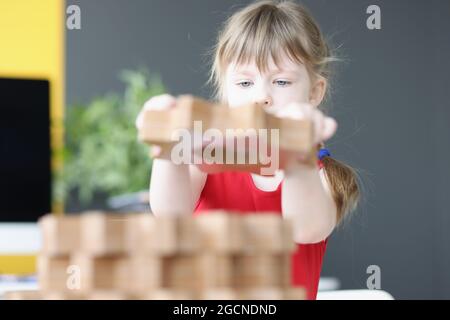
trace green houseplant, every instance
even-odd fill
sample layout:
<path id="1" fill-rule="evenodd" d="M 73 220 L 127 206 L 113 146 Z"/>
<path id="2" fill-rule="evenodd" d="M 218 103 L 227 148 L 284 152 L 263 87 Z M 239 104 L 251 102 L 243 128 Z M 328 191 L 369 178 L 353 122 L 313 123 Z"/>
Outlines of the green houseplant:
<path id="1" fill-rule="evenodd" d="M 63 153 L 64 167 L 56 182 L 55 197 L 62 200 L 67 200 L 69 193 L 83 205 L 88 207 L 96 193 L 102 193 L 108 197 L 140 191 L 148 188 L 151 163 L 148 147 L 137 140 L 137 131 L 135 127 L 135 120 L 145 101 L 151 97 L 166 92 L 159 77 L 151 74 L 143 68 L 138 70 L 125 70 L 120 73 L 120 79 L 125 83 L 125 89 L 123 93 L 110 93 L 97 97 L 85 105 L 74 105 L 67 108 L 65 119 L 65 145 Z"/>

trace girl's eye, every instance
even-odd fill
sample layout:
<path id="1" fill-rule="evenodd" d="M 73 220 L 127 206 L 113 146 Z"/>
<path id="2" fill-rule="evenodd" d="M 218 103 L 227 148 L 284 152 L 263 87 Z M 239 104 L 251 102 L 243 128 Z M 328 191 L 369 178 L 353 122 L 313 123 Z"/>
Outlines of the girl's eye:
<path id="1" fill-rule="evenodd" d="M 283 87 L 287 86 L 291 84 L 291 82 L 286 80 L 277 80 L 275 81 L 279 86 Z"/>
<path id="2" fill-rule="evenodd" d="M 243 88 L 247 88 L 251 86 L 252 82 L 251 84 L 251 81 L 242 81 L 238 83 L 237 84 L 237 85 L 243 87 Z"/>

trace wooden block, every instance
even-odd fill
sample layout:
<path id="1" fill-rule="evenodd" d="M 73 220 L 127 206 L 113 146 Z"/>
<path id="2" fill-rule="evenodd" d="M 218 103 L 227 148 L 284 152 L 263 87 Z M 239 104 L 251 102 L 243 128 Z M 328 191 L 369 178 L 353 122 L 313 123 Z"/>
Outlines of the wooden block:
<path id="1" fill-rule="evenodd" d="M 301 287 L 292 287 L 284 290 L 284 299 L 287 300 L 305 300 L 306 298 L 306 292 L 305 288 Z"/>
<path id="2" fill-rule="evenodd" d="M 190 215 L 180 215 L 176 217 L 177 231 L 177 252 L 180 254 L 192 254 L 200 251 L 203 249 L 199 229 L 197 224 L 194 218 Z"/>
<path id="3" fill-rule="evenodd" d="M 130 254 L 144 254 L 167 255 L 172 255 L 176 253 L 177 249 L 177 228 L 176 217 L 156 217 L 150 214 L 145 213 L 132 216 L 127 223 L 127 230 L 126 234 L 127 250 Z"/>
<path id="4" fill-rule="evenodd" d="M 290 220 L 286 220 L 278 213 L 268 213 L 255 213 L 247 214 L 242 217 L 242 222 L 243 246 L 242 250 L 247 253 L 262 252 L 270 252 L 274 253 L 279 252 L 293 252 L 295 248 L 295 244 L 293 238 L 293 229 Z"/>
<path id="5" fill-rule="evenodd" d="M 182 254 L 198 252 L 202 249 L 201 239 L 195 219 L 190 215 L 164 216 L 155 217 L 147 214 L 143 214 L 132 217 L 128 223 L 127 240 L 126 239 L 128 252 L 133 253 L 139 253 L 154 254 L 162 256 L 169 256 L 178 253 Z"/>
<path id="6" fill-rule="evenodd" d="M 198 296 L 199 300 L 235 300 L 239 299 L 239 297 L 236 290 L 232 288 L 214 288 L 210 289 L 206 289 L 200 292 Z"/>
<path id="7" fill-rule="evenodd" d="M 126 222 L 130 218 L 122 214 L 109 214 L 98 211 L 90 211 L 82 214 L 81 221 L 81 250 L 85 253 L 96 256 L 113 255 L 126 253 Z"/>
<path id="8" fill-rule="evenodd" d="M 144 295 L 139 296 L 139 299 L 146 300 L 193 300 L 197 299 L 196 296 L 195 292 L 190 290 L 172 289 L 165 288 L 161 288 L 153 291 L 151 291 Z"/>
<path id="9" fill-rule="evenodd" d="M 279 287 L 262 287 L 260 288 L 252 288 L 236 289 L 230 288 L 212 289 L 208 289 L 202 292 L 198 299 L 205 300 L 306 300 L 306 290 L 302 287 L 281 288 Z"/>
<path id="10" fill-rule="evenodd" d="M 176 108 L 187 110 L 190 117 L 190 119 L 185 118 L 185 123 L 180 122 L 180 125 L 187 125 L 187 129 L 193 129 L 193 125 L 194 121 L 201 121 L 203 130 L 214 128 L 220 130 L 223 134 L 228 129 L 261 129 L 268 128 L 266 118 L 266 117 L 271 116 L 261 108 L 251 103 L 237 107 L 233 107 L 231 108 L 226 105 L 214 103 L 191 95 L 180 95 L 177 100 L 177 104 Z"/>
<path id="11" fill-rule="evenodd" d="M 197 216 L 185 215 L 170 217 L 157 217 L 147 214 L 134 215 L 127 221 L 126 242 L 126 253 L 138 252 L 161 255 L 172 255 L 177 252 L 182 254 L 209 251 L 220 253 L 255 252 L 293 252 L 295 248 L 292 233 L 292 226 L 289 220 L 283 219 L 279 213 L 263 213 L 240 215 L 236 212 L 232 212 L 221 210 L 215 210 Z"/>
<path id="12" fill-rule="evenodd" d="M 231 108 L 225 105 L 216 104 L 200 98 L 189 95 L 180 95 L 177 100 L 177 105 L 173 108 L 165 110 L 144 110 L 143 115 L 143 126 L 139 132 L 139 139 L 144 142 L 151 144 L 161 144 L 173 142 L 172 135 L 173 131 L 181 128 L 191 130 L 194 126 L 194 121 L 201 121 L 203 130 L 214 128 L 225 132 L 226 129 L 280 129 L 280 146 L 289 150 L 298 151 L 308 151 L 312 149 L 313 127 L 310 121 L 279 118 L 267 112 L 262 108 L 253 104 L 249 104 L 238 107 Z"/>
<path id="13" fill-rule="evenodd" d="M 312 142 L 314 129 L 312 122 L 303 120 L 298 120 L 287 118 L 281 118 L 273 116 L 268 115 L 266 118 L 266 128 L 275 128 L 279 129 L 279 149 L 282 150 L 302 152 L 306 153 L 311 152 L 314 146 Z"/>
<path id="14" fill-rule="evenodd" d="M 42 238 L 42 247 L 41 252 L 48 256 L 62 256 L 67 255 L 80 248 L 80 216 L 76 215 L 65 215 L 47 214 L 39 219 L 38 224 L 41 230 Z"/>
<path id="15" fill-rule="evenodd" d="M 171 257 L 166 257 L 162 259 L 163 263 L 163 287 L 168 288 L 196 290 L 203 290 L 206 288 L 213 288 L 230 287 L 232 284 L 233 262 L 230 256 L 224 255 L 203 253 L 195 255 L 178 255 Z"/>
<path id="16" fill-rule="evenodd" d="M 163 276 L 162 261 L 159 256 L 145 255 L 136 255 L 129 258 L 130 268 L 130 274 L 122 275 L 119 288 L 125 292 L 135 295 L 140 295 L 145 293 L 162 287 Z M 130 282 L 128 276 L 132 277 Z"/>
<path id="17" fill-rule="evenodd" d="M 123 292 L 116 290 L 101 290 L 97 291 L 94 291 L 88 294 L 86 297 L 87 300 L 128 300 L 133 298 L 133 297 Z"/>
<path id="18" fill-rule="evenodd" d="M 65 292 L 69 289 L 67 285 L 67 281 L 69 276 L 68 269 L 70 265 L 70 258 L 67 256 L 57 256 L 55 257 L 51 256 L 39 255 L 37 258 L 37 267 L 38 281 L 40 290 L 44 292 L 61 291 Z"/>
<path id="19" fill-rule="evenodd" d="M 290 273 L 291 267 L 290 254 L 246 254 L 233 257 L 233 278 L 235 287 L 240 288 L 279 287 L 287 287 L 290 283 L 291 277 Z"/>
<path id="20" fill-rule="evenodd" d="M 100 290 L 113 290 L 118 288 L 123 280 L 120 278 L 124 275 L 129 274 L 130 271 L 128 261 L 126 258 L 118 256 L 106 256 L 98 257 L 81 254 L 74 254 L 72 257 L 71 263 L 79 268 L 80 272 L 80 285 L 79 292 L 86 294 L 93 291 Z"/>
<path id="21" fill-rule="evenodd" d="M 203 250 L 218 253 L 228 253 L 228 254 L 240 252 L 243 244 L 241 225 L 241 216 L 234 212 L 229 212 L 222 210 L 214 210 L 194 217 L 198 226 L 198 232 L 200 236 Z"/>
<path id="22" fill-rule="evenodd" d="M 40 291 L 34 290 L 23 290 L 21 291 L 9 291 L 4 294 L 4 299 L 7 300 L 41 300 L 42 298 Z"/>
<path id="23" fill-rule="evenodd" d="M 203 128 L 212 128 L 210 127 L 220 128 L 220 124 L 225 123 L 227 118 L 227 110 L 224 108 L 217 108 L 217 106 L 206 100 L 190 95 L 182 95 L 177 98 L 176 110 L 177 109 L 181 110 L 178 116 L 178 122 L 181 128 L 194 129 L 194 121 L 200 121 Z"/>
<path id="24" fill-rule="evenodd" d="M 226 129 L 256 129 L 279 130 L 279 141 L 271 141 L 271 144 L 276 144 L 279 150 L 310 153 L 309 162 L 312 166 L 316 163 L 313 141 L 313 134 L 314 130 L 312 121 L 281 118 L 274 116 L 258 106 L 251 104 L 231 108 L 225 105 L 216 104 L 200 98 L 189 95 L 178 96 L 176 107 L 165 110 L 143 110 L 143 127 L 139 130 L 138 139 L 146 143 L 165 146 L 165 150 L 174 144 L 173 132 L 178 129 L 193 130 L 195 121 L 201 121 L 203 131 L 213 128 L 225 134 Z M 170 155 L 170 152 L 165 152 L 165 156 Z"/>
<path id="25" fill-rule="evenodd" d="M 282 252 L 291 253 L 295 252 L 296 248 L 297 250 L 297 245 L 294 240 L 294 226 L 293 222 L 291 218 L 284 218 L 283 216 L 282 225 L 282 239 L 283 243 L 282 248 L 283 246 Z"/>
<path id="26" fill-rule="evenodd" d="M 160 287 L 162 277 L 161 274 L 161 262 L 159 258 L 155 256 L 110 256 L 98 257 L 81 254 L 75 254 L 72 258 L 72 264 L 80 267 L 81 279 L 81 283 L 80 292 L 84 293 L 93 291 L 118 290 L 128 294 L 139 294 Z"/>
<path id="27" fill-rule="evenodd" d="M 168 144 L 173 142 L 172 135 L 173 131 L 183 128 L 190 129 L 192 125 L 192 104 L 185 105 L 178 100 L 177 107 L 166 110 L 143 110 L 143 126 L 139 131 L 138 136 L 139 140 L 149 144 Z"/>
<path id="28" fill-rule="evenodd" d="M 253 288 L 239 289 L 237 292 L 238 299 L 243 300 L 284 300 L 284 292 L 281 288 L 268 286 L 270 287 Z"/>
<path id="29" fill-rule="evenodd" d="M 71 292 L 65 291 L 67 292 L 57 291 L 54 291 L 50 292 L 45 292 L 41 293 L 42 300 L 83 300 L 87 297 L 77 292 Z"/>
<path id="30" fill-rule="evenodd" d="M 284 253 L 279 254 L 281 273 L 281 286 L 284 288 L 288 288 L 291 286 L 292 282 L 292 254 L 288 252 Z"/>

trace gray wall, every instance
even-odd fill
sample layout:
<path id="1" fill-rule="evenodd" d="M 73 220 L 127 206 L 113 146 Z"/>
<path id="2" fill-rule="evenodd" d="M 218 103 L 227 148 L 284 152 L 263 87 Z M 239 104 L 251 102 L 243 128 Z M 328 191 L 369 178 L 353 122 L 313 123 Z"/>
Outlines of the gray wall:
<path id="1" fill-rule="evenodd" d="M 397 298 L 450 298 L 450 210 L 446 207 L 450 194 L 447 183 L 450 179 L 450 116 L 449 101 L 450 65 L 447 59 L 450 55 L 450 2 L 445 0 L 419 1 L 339 1 L 302 1 L 311 11 L 334 46 L 340 46 L 340 54 L 347 60 L 339 65 L 330 112 L 339 122 L 338 134 L 327 144 L 333 156 L 350 164 L 360 170 L 364 196 L 360 209 L 348 223 L 333 234 L 325 259 L 322 275 L 339 277 L 344 288 L 365 288 L 367 279 L 366 268 L 374 264 L 381 267 L 381 286 Z M 67 103 L 82 102 L 104 92 L 123 89 L 116 76 L 119 70 L 143 65 L 160 74 L 172 94 L 191 93 L 206 97 L 211 93 L 204 85 L 208 71 L 204 53 L 213 43 L 218 26 L 228 14 L 249 1 L 189 1 L 135 0 L 131 1 L 109 0 L 67 0 L 67 4 L 77 4 L 81 6 L 82 30 L 67 31 Z M 382 30 L 371 31 L 365 27 L 366 9 L 371 4 L 379 4 L 382 14 Z"/>

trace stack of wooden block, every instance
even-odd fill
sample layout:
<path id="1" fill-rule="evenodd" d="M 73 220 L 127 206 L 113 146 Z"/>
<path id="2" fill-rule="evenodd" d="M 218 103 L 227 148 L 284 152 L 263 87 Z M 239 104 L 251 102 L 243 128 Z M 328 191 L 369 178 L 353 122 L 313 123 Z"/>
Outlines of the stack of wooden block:
<path id="1" fill-rule="evenodd" d="M 285 155 L 290 152 L 299 152 L 306 156 L 304 164 L 316 167 L 316 147 L 314 143 L 314 123 L 307 119 L 295 119 L 277 116 L 255 104 L 251 103 L 236 107 L 219 104 L 191 95 L 179 95 L 173 108 L 157 110 L 153 109 L 142 109 L 142 124 L 138 132 L 138 139 L 146 144 L 160 146 L 161 152 L 157 158 L 172 159 L 172 148 L 182 142 L 181 136 L 185 136 L 181 132 L 176 134 L 177 130 L 188 130 L 193 137 L 196 132 L 204 137 L 199 137 L 201 147 L 192 145 L 192 152 L 196 154 L 201 163 L 200 169 L 205 172 L 210 173 L 230 170 L 269 174 L 273 174 L 271 164 L 262 159 L 261 154 L 250 161 L 248 153 L 252 139 L 268 157 L 268 150 L 272 150 L 278 154 L 279 161 L 276 169 L 285 167 L 288 162 Z M 220 156 L 210 156 L 211 151 L 205 152 L 206 145 L 211 150 L 217 148 L 222 150 Z M 204 136 L 204 132 L 211 129 L 215 131 L 212 141 Z M 231 161 L 227 157 L 231 155 L 243 162 Z M 194 158 L 189 155 L 187 162 L 194 163 Z M 240 146 L 243 138 L 248 138 L 249 141 Z M 231 141 L 231 147 L 231 151 L 226 149 Z M 259 138 L 264 141 L 261 146 Z M 261 148 L 267 144 L 268 149 Z"/>
<path id="2" fill-rule="evenodd" d="M 303 288 L 291 287 L 291 254 L 295 247 L 292 235 L 292 224 L 277 214 L 242 214 L 214 210 L 205 214 L 158 217 L 148 214 L 108 214 L 100 212 L 89 212 L 78 215 L 45 215 L 39 222 L 43 236 L 43 246 L 38 258 L 38 276 L 40 291 L 35 293 L 10 294 L 11 298 L 66 299 L 221 299 L 302 299 L 306 296 Z"/>

